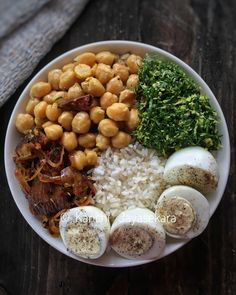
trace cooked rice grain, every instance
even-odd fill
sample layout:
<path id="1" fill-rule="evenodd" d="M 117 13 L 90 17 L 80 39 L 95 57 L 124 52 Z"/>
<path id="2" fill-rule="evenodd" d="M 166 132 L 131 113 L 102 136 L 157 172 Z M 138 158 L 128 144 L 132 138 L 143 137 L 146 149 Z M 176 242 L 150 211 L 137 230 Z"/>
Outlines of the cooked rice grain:
<path id="1" fill-rule="evenodd" d="M 166 184 L 163 178 L 164 167 L 166 160 L 157 156 L 157 153 L 153 150 L 145 148 L 138 143 L 134 143 L 125 148 L 119 150 L 110 148 L 102 153 L 98 160 L 97 166 L 93 169 L 92 178 L 95 182 L 97 192 L 95 196 L 95 205 L 104 211 L 110 218 L 112 222 L 116 216 L 123 211 L 129 208 L 144 207 L 154 210 L 156 202 L 161 193 L 164 189 Z"/>

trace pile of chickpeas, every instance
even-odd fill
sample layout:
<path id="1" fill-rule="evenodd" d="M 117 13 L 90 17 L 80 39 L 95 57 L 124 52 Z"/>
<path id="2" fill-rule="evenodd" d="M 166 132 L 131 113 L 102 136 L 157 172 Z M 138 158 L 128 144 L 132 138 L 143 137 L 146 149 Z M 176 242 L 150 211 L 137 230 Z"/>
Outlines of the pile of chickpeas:
<path id="1" fill-rule="evenodd" d="M 59 140 L 66 150 L 69 152 L 71 165 L 76 169 L 81 170 L 88 166 L 95 165 L 97 160 L 97 152 L 106 150 L 110 146 L 117 148 L 122 148 L 127 146 L 131 141 L 131 137 L 129 133 L 137 127 L 138 123 L 138 113 L 135 107 L 135 96 L 134 89 L 138 82 L 138 67 L 142 58 L 134 54 L 125 54 L 120 56 L 108 51 L 103 51 L 96 54 L 91 52 L 86 52 L 79 55 L 70 63 L 63 66 L 62 69 L 54 69 L 48 72 L 48 82 L 38 82 L 33 85 L 30 91 L 30 98 L 26 106 L 26 113 L 21 113 L 17 115 L 15 124 L 18 131 L 25 134 L 31 130 L 36 126 L 43 129 L 48 139 L 56 141 Z M 62 100 L 81 97 L 86 94 L 91 94 L 93 97 L 92 105 L 89 111 L 66 111 L 58 107 L 58 103 Z"/>

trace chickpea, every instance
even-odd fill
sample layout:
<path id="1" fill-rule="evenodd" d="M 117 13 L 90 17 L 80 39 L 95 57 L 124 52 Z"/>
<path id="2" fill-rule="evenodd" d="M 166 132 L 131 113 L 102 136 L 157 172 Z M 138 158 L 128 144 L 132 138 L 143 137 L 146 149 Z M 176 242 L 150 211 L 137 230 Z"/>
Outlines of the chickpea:
<path id="1" fill-rule="evenodd" d="M 29 99 L 29 100 L 26 106 L 26 112 L 31 115 L 34 115 L 34 109 L 36 105 L 40 102 L 40 100 L 36 98 L 33 98 Z"/>
<path id="2" fill-rule="evenodd" d="M 104 136 L 109 137 L 115 136 L 118 132 L 119 130 L 117 124 L 113 120 L 109 119 L 103 119 L 103 120 L 99 122 L 98 129 Z"/>
<path id="3" fill-rule="evenodd" d="M 58 102 L 59 100 L 68 98 L 68 95 L 66 91 L 56 91 L 53 95 L 51 99 L 51 102 L 49 103 L 54 103 L 55 101 Z"/>
<path id="4" fill-rule="evenodd" d="M 138 70 L 141 60 L 141 57 L 134 54 L 132 54 L 128 57 L 127 61 L 126 61 L 129 68 L 130 73 L 135 74 L 139 71 Z"/>
<path id="5" fill-rule="evenodd" d="M 124 88 L 123 83 L 119 76 L 117 76 L 113 78 L 107 83 L 106 87 L 106 91 L 109 92 L 113 93 L 114 94 L 119 95 L 119 94 Z"/>
<path id="6" fill-rule="evenodd" d="M 74 117 L 72 113 L 68 111 L 63 111 L 59 117 L 58 118 L 58 123 L 61 124 L 62 127 L 68 131 L 70 131 L 72 127 L 72 121 Z"/>
<path id="7" fill-rule="evenodd" d="M 111 138 L 111 142 L 113 147 L 116 148 L 123 148 L 129 145 L 131 141 L 131 136 L 128 134 L 122 131 L 119 131 L 115 136 Z"/>
<path id="8" fill-rule="evenodd" d="M 31 97 L 41 98 L 42 97 L 48 94 L 51 90 L 51 85 L 49 83 L 45 82 L 38 82 L 34 84 L 31 89 L 30 92 Z"/>
<path id="9" fill-rule="evenodd" d="M 113 79 L 114 73 L 110 65 L 102 64 L 104 63 L 99 63 L 97 66 L 95 74 L 96 77 L 102 84 L 106 84 L 112 77 Z"/>
<path id="10" fill-rule="evenodd" d="M 53 103 L 54 101 L 54 95 L 58 92 L 54 90 L 50 92 L 50 93 L 43 97 L 43 100 L 47 102 L 49 104 Z"/>
<path id="11" fill-rule="evenodd" d="M 85 93 L 88 93 L 94 96 L 99 97 L 105 92 L 105 88 L 104 87 L 99 80 L 93 77 L 90 77 L 85 80 L 85 81 L 81 83 L 82 88 Z"/>
<path id="12" fill-rule="evenodd" d="M 91 67 L 89 65 L 83 64 L 78 64 L 74 69 L 75 74 L 78 79 L 80 80 L 84 80 L 92 75 Z"/>
<path id="13" fill-rule="evenodd" d="M 41 126 L 43 129 L 53 124 L 53 122 L 49 121 L 45 121 L 47 122 L 44 122 Z"/>
<path id="14" fill-rule="evenodd" d="M 77 56 L 74 60 L 75 61 L 79 63 L 86 64 L 92 67 L 95 64 L 96 58 L 95 54 L 91 52 L 87 52 L 83 53 Z"/>
<path id="15" fill-rule="evenodd" d="M 122 103 L 115 103 L 113 104 L 107 108 L 107 116 L 115 121 L 128 121 L 129 117 L 129 110 L 126 104 Z"/>
<path id="16" fill-rule="evenodd" d="M 95 76 L 96 71 L 98 64 L 96 63 L 92 66 L 91 71 L 91 76 Z"/>
<path id="17" fill-rule="evenodd" d="M 76 83 L 68 89 L 68 99 L 71 99 L 79 97 L 84 95 L 84 93 L 79 83 Z"/>
<path id="18" fill-rule="evenodd" d="M 95 147 L 96 143 L 96 135 L 92 133 L 88 133 L 80 135 L 79 134 L 78 141 L 79 145 L 85 148 L 91 148 Z"/>
<path id="19" fill-rule="evenodd" d="M 102 120 L 105 118 L 105 112 L 101 107 L 97 106 L 93 107 L 92 107 L 90 111 L 90 119 L 96 124 L 97 124 Z"/>
<path id="20" fill-rule="evenodd" d="M 59 90 L 59 85 L 60 77 L 62 73 L 63 72 L 59 69 L 54 69 L 50 71 L 49 70 L 48 77 L 48 82 L 51 84 L 52 88 L 52 89 Z"/>
<path id="21" fill-rule="evenodd" d="M 34 122 L 37 127 L 41 127 L 47 122 L 45 118 L 43 119 L 41 119 L 37 117 L 35 117 L 34 120 Z"/>
<path id="22" fill-rule="evenodd" d="M 74 70 L 74 68 L 76 64 L 74 63 L 71 63 L 67 64 L 62 67 L 62 71 L 65 72 L 68 70 Z"/>
<path id="23" fill-rule="evenodd" d="M 118 98 L 117 95 L 113 94 L 110 92 L 106 92 L 101 96 L 100 101 L 100 103 L 101 107 L 105 110 L 114 103 L 118 102 Z"/>
<path id="24" fill-rule="evenodd" d="M 127 127 L 130 128 L 128 129 L 132 131 L 133 130 L 137 127 L 139 122 L 138 111 L 137 109 L 131 109 L 130 112 L 129 118 L 127 122 L 126 121 Z"/>
<path id="25" fill-rule="evenodd" d="M 127 66 L 123 64 L 116 63 L 113 65 L 113 69 L 115 76 L 119 76 L 123 83 L 124 81 L 124 84 L 127 80 L 129 76 L 129 70 Z"/>
<path id="26" fill-rule="evenodd" d="M 88 165 L 87 158 L 84 152 L 82 151 L 76 151 L 72 153 L 69 158 L 70 158 L 71 166 L 79 170 L 83 170 L 84 168 L 84 167 Z"/>
<path id="27" fill-rule="evenodd" d="M 87 160 L 87 164 L 91 166 L 92 166 L 96 165 L 97 161 L 97 153 L 95 151 L 86 149 L 85 148 L 85 152 L 84 150 Z"/>
<path id="28" fill-rule="evenodd" d="M 133 89 L 138 85 L 139 79 L 137 74 L 131 74 L 128 79 L 126 84 L 127 88 L 132 89 Z"/>
<path id="29" fill-rule="evenodd" d="M 108 51 L 103 51 L 96 54 L 96 61 L 99 63 L 107 64 L 108 65 L 112 65 L 114 61 L 115 57 L 114 54 Z"/>
<path id="30" fill-rule="evenodd" d="M 25 134 L 31 129 L 32 129 L 34 125 L 34 121 L 33 117 L 29 114 L 18 114 L 16 118 L 15 125 L 18 131 Z"/>
<path id="31" fill-rule="evenodd" d="M 76 114 L 72 121 L 72 130 L 77 133 L 84 134 L 88 132 L 90 128 L 91 124 L 91 121 L 87 112 L 81 111 Z"/>
<path id="32" fill-rule="evenodd" d="M 45 101 L 41 101 L 35 106 L 34 111 L 34 116 L 40 119 L 42 119 L 46 118 L 46 110 L 48 105 Z"/>
<path id="33" fill-rule="evenodd" d="M 76 134 L 73 132 L 64 132 L 62 138 L 61 137 L 61 142 L 65 149 L 69 152 L 73 151 L 77 146 L 78 145 L 77 140 Z"/>
<path id="34" fill-rule="evenodd" d="M 126 104 L 128 107 L 132 107 L 130 106 L 134 105 L 135 101 L 135 93 L 132 91 L 128 89 L 123 90 L 120 94 L 119 98 L 119 102 Z"/>
<path id="35" fill-rule="evenodd" d="M 44 128 L 44 131 L 48 139 L 53 140 L 57 140 L 61 138 L 63 134 L 63 130 L 61 126 L 57 124 L 52 124 Z"/>
<path id="36" fill-rule="evenodd" d="M 67 71 L 62 73 L 60 77 L 60 80 L 59 85 L 60 89 L 66 90 L 68 89 L 72 86 L 77 82 L 77 79 L 73 70 L 70 69 L 68 70 Z"/>
<path id="37" fill-rule="evenodd" d="M 58 118 L 62 112 L 62 110 L 58 108 L 58 107 L 57 103 L 52 103 L 54 104 L 49 104 L 46 109 L 46 114 L 47 118 L 51 121 L 57 121 Z"/>
<path id="38" fill-rule="evenodd" d="M 96 147 L 97 147 L 101 150 L 105 150 L 109 147 L 110 143 L 110 138 L 105 136 L 102 134 L 98 134 L 96 138 Z"/>

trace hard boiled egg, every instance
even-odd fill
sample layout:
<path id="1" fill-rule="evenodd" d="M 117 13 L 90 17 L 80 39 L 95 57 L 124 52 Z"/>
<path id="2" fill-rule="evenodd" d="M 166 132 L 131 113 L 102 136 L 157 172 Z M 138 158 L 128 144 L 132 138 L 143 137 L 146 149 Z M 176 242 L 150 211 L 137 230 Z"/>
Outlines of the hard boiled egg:
<path id="1" fill-rule="evenodd" d="M 216 188 L 218 181 L 217 163 L 215 159 L 211 153 L 201 147 L 187 147 L 176 152 L 171 155 L 167 161 L 164 172 L 164 178 L 168 183 L 172 185 L 181 184 L 187 185 L 195 188 L 203 193 L 207 193 L 212 191 Z"/>
<path id="2" fill-rule="evenodd" d="M 110 224 L 108 219 L 104 212 L 97 208 L 92 206 L 82 206 L 67 210 L 61 217 L 59 223 L 60 233 L 61 237 L 65 245 L 69 251 L 76 255 L 84 258 L 95 259 L 103 255 L 107 247 L 108 241 L 109 240 Z"/>
<path id="3" fill-rule="evenodd" d="M 157 205 L 156 214 L 158 221 L 162 223 L 165 230 L 168 235 L 177 238 L 191 238 L 195 237 L 203 232 L 207 225 L 209 221 L 210 215 L 209 204 L 206 198 L 198 191 L 190 187 L 186 186 L 178 185 L 179 186 L 174 186 L 167 189 L 163 192 L 158 200 Z"/>
<path id="4" fill-rule="evenodd" d="M 131 259 L 151 259 L 159 256 L 162 252 L 165 246 L 165 231 L 160 223 L 156 222 L 156 218 L 154 213 L 148 209 L 142 208 L 136 208 L 134 209 L 129 209 L 122 212 L 114 221 L 111 227 L 110 239 L 111 247 L 120 255 L 126 258 Z"/>

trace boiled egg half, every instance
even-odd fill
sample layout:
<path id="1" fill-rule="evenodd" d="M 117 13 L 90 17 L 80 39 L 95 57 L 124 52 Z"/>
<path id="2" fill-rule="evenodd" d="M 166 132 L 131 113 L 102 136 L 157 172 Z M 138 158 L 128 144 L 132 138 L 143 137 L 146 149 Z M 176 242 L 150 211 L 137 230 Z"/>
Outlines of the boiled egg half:
<path id="1" fill-rule="evenodd" d="M 158 221 L 162 223 L 167 235 L 171 236 L 175 238 L 185 238 L 190 239 L 195 237 L 202 233 L 206 227 L 209 221 L 210 217 L 210 211 L 209 204 L 206 198 L 198 191 L 193 188 L 186 186 L 179 185 L 168 188 L 164 191 L 159 198 L 157 203 L 156 216 Z"/>
<path id="2" fill-rule="evenodd" d="M 59 222 L 60 234 L 63 241 L 68 250 L 74 254 L 83 258 L 96 259 L 103 255 L 107 247 L 108 241 L 109 240 L 110 226 L 109 220 L 103 211 L 93 206 L 82 206 L 67 210 L 61 217 Z"/>
<path id="3" fill-rule="evenodd" d="M 166 163 L 164 173 L 164 178 L 166 182 L 172 185 L 182 184 L 190 186 L 195 188 L 203 193 L 207 193 L 212 191 L 216 188 L 218 181 L 217 163 L 215 159 L 212 154 L 208 151 L 201 147 L 188 147 L 175 152 L 169 158 Z"/>
<path id="4" fill-rule="evenodd" d="M 126 210 L 116 217 L 111 227 L 110 240 L 111 247 L 120 255 L 126 258 L 131 259 L 152 259 L 159 256 L 162 252 L 165 246 L 165 232 L 162 225 L 156 221 L 155 214 L 151 210 L 144 208 L 135 208 Z"/>

